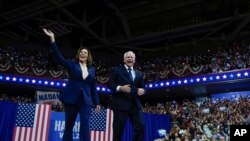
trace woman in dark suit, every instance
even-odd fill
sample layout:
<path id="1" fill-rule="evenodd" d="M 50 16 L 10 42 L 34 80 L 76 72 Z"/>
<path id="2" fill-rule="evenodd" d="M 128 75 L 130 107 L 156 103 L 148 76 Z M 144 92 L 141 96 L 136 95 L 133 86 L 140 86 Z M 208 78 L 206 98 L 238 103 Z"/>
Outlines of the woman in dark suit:
<path id="1" fill-rule="evenodd" d="M 66 87 L 62 93 L 60 94 L 59 99 L 64 103 L 65 109 L 65 128 L 64 132 L 63 141 L 71 141 L 73 140 L 72 136 L 74 124 L 78 113 L 80 114 L 80 141 L 90 141 L 90 131 L 89 124 L 91 112 L 91 107 L 93 104 L 96 105 L 96 111 L 99 112 L 100 110 L 99 99 L 96 90 L 95 68 L 91 67 L 92 59 L 91 53 L 88 49 L 84 47 L 80 47 L 77 52 L 76 61 L 70 61 L 65 59 L 60 53 L 57 47 L 55 40 L 54 33 L 47 29 L 43 29 L 44 33 L 50 38 L 52 49 L 55 57 L 58 62 L 67 69 L 69 75 L 69 79 Z"/>

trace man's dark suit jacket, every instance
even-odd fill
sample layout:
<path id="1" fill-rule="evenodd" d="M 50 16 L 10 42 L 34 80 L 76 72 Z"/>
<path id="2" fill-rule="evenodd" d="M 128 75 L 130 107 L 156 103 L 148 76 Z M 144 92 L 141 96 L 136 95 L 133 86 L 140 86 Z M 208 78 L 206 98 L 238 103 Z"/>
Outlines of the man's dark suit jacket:
<path id="1" fill-rule="evenodd" d="M 134 69 L 135 73 L 135 78 L 133 82 L 131 82 L 129 78 L 129 74 L 124 65 L 122 66 L 116 67 L 112 69 L 108 85 L 109 89 L 113 91 L 114 93 L 112 96 L 112 102 L 111 107 L 112 109 L 121 110 L 129 110 L 134 99 L 136 103 L 136 104 L 139 109 L 142 109 L 142 105 L 141 103 L 140 96 L 138 96 L 137 91 L 138 88 L 142 88 L 145 89 L 145 83 L 143 77 L 144 77 L 144 73 L 141 72 L 141 71 Z M 121 86 L 124 85 L 131 85 L 131 93 L 127 94 L 129 93 L 117 92 L 116 90 L 117 86 Z"/>
<path id="2" fill-rule="evenodd" d="M 59 95 L 59 99 L 63 102 L 69 103 L 71 104 L 75 104 L 79 95 L 79 94 L 83 94 L 84 102 L 84 104 L 89 105 L 99 105 L 99 99 L 96 91 L 96 87 L 95 70 L 93 67 L 89 67 L 88 70 L 89 75 L 87 76 L 85 80 L 83 79 L 82 75 L 82 71 L 79 63 L 74 61 L 65 60 L 63 56 L 59 53 L 57 46 L 55 42 L 53 42 L 52 44 L 51 42 L 53 52 L 56 59 L 59 63 L 67 69 L 69 76 L 69 80 L 66 87 L 63 92 Z"/>

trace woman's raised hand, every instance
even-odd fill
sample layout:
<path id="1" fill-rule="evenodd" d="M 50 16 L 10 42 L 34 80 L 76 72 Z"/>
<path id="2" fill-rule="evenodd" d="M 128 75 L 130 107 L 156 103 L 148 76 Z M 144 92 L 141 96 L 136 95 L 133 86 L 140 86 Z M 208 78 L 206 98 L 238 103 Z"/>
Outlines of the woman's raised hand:
<path id="1" fill-rule="evenodd" d="M 55 40 L 54 33 L 51 31 L 44 28 L 43 29 L 44 33 L 49 37 L 51 42 L 55 42 Z"/>

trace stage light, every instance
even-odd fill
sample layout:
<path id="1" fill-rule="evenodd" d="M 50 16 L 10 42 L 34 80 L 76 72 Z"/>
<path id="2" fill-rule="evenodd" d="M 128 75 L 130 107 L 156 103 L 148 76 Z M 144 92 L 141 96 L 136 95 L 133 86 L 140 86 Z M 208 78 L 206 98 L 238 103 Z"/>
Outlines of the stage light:
<path id="1" fill-rule="evenodd" d="M 106 89 L 103 87 L 102 90 L 103 91 L 105 92 Z"/>
<path id="2" fill-rule="evenodd" d="M 172 81 L 172 85 L 175 85 L 176 82 L 174 81 Z"/>
<path id="3" fill-rule="evenodd" d="M 220 78 L 219 74 L 218 76 L 217 74 L 216 79 L 219 80 Z"/>
<path id="4" fill-rule="evenodd" d="M 227 77 L 228 76 L 224 74 L 223 77 L 223 79 L 226 79 Z"/>
<path id="5" fill-rule="evenodd" d="M 14 77 L 13 76 L 12 81 L 16 81 L 17 79 L 18 78 Z"/>
<path id="6" fill-rule="evenodd" d="M 164 83 L 162 82 L 161 81 L 160 86 L 164 86 Z"/>
<path id="7" fill-rule="evenodd" d="M 151 84 L 149 84 L 149 87 L 152 88 L 154 86 Z"/>
<path id="8" fill-rule="evenodd" d="M 205 81 L 208 79 L 205 77 L 203 77 L 202 80 Z"/>
<path id="9" fill-rule="evenodd" d="M 30 83 L 28 82 L 31 80 L 27 79 L 25 81 L 26 83 Z"/>
<path id="10" fill-rule="evenodd" d="M 19 82 L 23 82 L 23 79 L 21 78 L 19 78 Z"/>
<path id="11" fill-rule="evenodd" d="M 245 71 L 244 76 L 248 76 L 248 72 L 246 72 Z"/>
<path id="12" fill-rule="evenodd" d="M 200 78 L 197 78 L 196 81 L 199 82 L 200 82 Z"/>
<path id="13" fill-rule="evenodd" d="M 213 80 L 213 76 L 211 76 L 210 75 L 209 80 Z"/>
<path id="14" fill-rule="evenodd" d="M 249 70 L 244 70 L 240 71 L 228 72 L 218 73 L 201 75 L 197 77 L 198 76 L 184 77 L 180 78 L 177 80 L 175 79 L 163 81 L 159 81 L 153 82 L 155 83 L 150 82 L 145 85 L 146 89 L 157 88 L 162 88 L 175 86 L 179 86 L 192 85 L 191 83 L 197 84 L 205 82 L 208 80 L 211 82 L 219 82 L 223 80 L 226 80 L 230 78 L 230 80 L 238 79 L 242 79 L 243 75 L 245 77 L 243 78 L 248 78 L 249 74 Z M 67 86 L 66 85 L 68 80 L 58 80 L 54 81 L 43 79 L 37 78 L 31 78 L 19 76 L 14 76 L 10 75 L 0 74 L 0 82 L 2 81 L 7 83 L 9 81 L 14 82 L 20 84 L 22 84 L 43 85 L 51 87 L 58 87 L 58 88 Z M 97 91 L 107 92 L 111 92 L 112 91 L 107 88 L 107 86 L 100 86 L 102 87 L 97 86 Z"/>
<path id="15" fill-rule="evenodd" d="M 193 83 L 195 81 L 192 79 L 190 79 L 190 82 Z"/>
<path id="16" fill-rule="evenodd" d="M 237 73 L 237 77 L 241 77 L 241 74 L 239 73 Z"/>
<path id="17" fill-rule="evenodd" d="M 178 80 L 178 84 L 181 84 L 182 83 L 181 80 Z"/>
<path id="18" fill-rule="evenodd" d="M 6 80 L 9 81 L 10 79 L 9 75 L 8 77 L 7 75 Z"/>
<path id="19" fill-rule="evenodd" d="M 101 90 L 100 89 L 100 87 L 97 87 L 97 91 Z"/>

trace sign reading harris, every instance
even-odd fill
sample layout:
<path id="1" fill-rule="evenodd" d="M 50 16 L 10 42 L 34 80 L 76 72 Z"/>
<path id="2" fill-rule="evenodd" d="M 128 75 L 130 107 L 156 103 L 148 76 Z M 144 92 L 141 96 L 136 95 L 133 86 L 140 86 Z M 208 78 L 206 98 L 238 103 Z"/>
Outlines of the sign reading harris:
<path id="1" fill-rule="evenodd" d="M 62 112 L 51 112 L 50 126 L 49 135 L 49 141 L 62 141 L 64 129 L 65 128 L 64 113 Z M 79 117 L 78 115 L 73 129 L 73 141 L 79 141 L 80 137 L 79 135 L 80 125 Z"/>
<path id="2" fill-rule="evenodd" d="M 237 141 L 241 139 L 242 140 L 243 138 L 246 139 L 248 138 L 249 140 L 250 136 L 250 125 L 231 125 L 230 128 L 230 141 Z"/>

